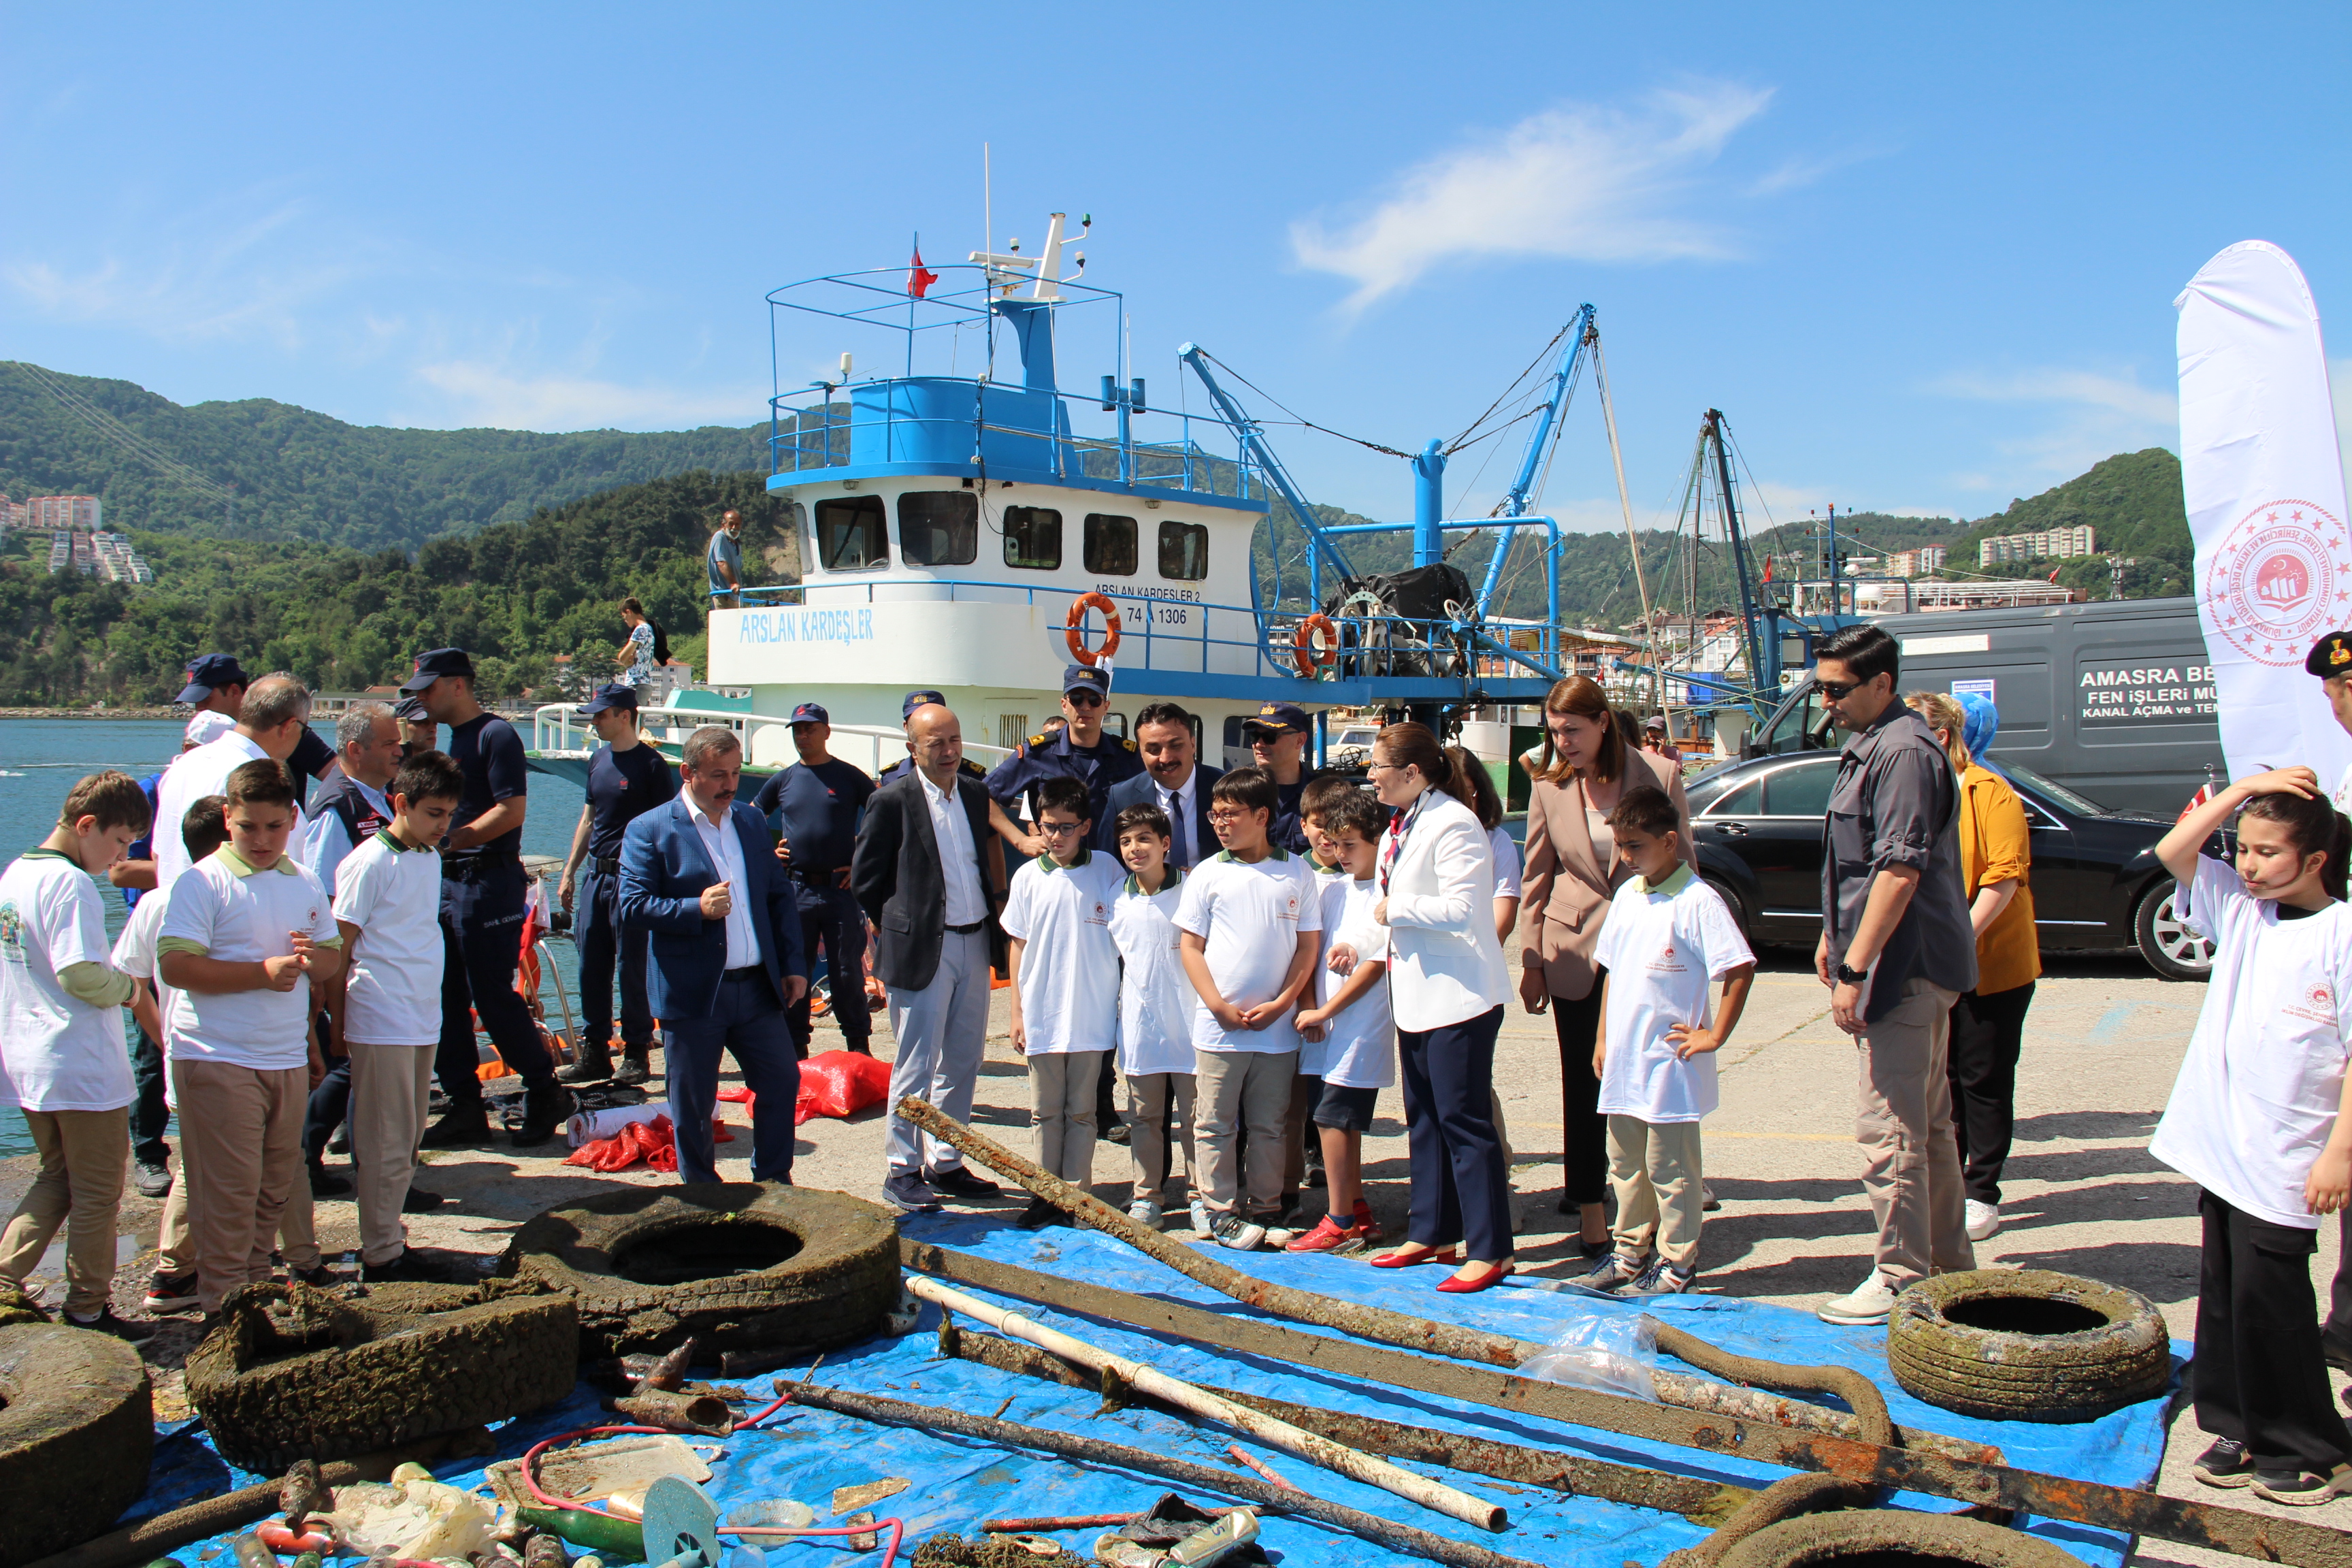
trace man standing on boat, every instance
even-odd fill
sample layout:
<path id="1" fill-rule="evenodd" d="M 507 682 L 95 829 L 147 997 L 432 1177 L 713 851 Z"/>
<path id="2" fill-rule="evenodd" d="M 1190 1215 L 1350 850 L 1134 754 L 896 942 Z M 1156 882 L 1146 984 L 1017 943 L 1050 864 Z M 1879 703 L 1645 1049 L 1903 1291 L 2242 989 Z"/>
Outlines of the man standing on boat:
<path id="1" fill-rule="evenodd" d="M 677 796 L 677 776 L 666 757 L 640 738 L 637 692 L 618 682 L 601 687 L 580 710 L 604 744 L 590 753 L 583 806 L 559 885 L 559 900 L 568 912 L 584 891 L 574 926 L 583 1016 L 574 1064 L 557 1074 L 562 1082 L 593 1083 L 609 1078 L 626 1087 L 648 1082 L 653 1020 L 647 982 L 650 931 L 625 929 L 620 915 L 620 859 L 625 830 L 635 818 Z M 611 1058 L 614 968 L 619 972 L 622 1066 L 616 1074 Z"/>
<path id="2" fill-rule="evenodd" d="M 714 532 L 707 551 L 709 600 L 712 608 L 738 608 L 742 580 L 740 547 L 741 519 L 740 512 L 730 508 L 723 513 L 719 529 Z"/>
<path id="3" fill-rule="evenodd" d="M 1314 725 L 1305 710 L 1291 703 L 1268 701 L 1242 724 L 1244 734 L 1251 746 L 1255 765 L 1266 771 L 1276 781 L 1277 805 L 1268 834 L 1274 843 L 1290 854 L 1305 854 L 1308 847 L 1298 806 L 1307 784 L 1317 775 L 1305 765 L 1305 752 Z"/>
<path id="4" fill-rule="evenodd" d="M 755 810 L 772 819 L 781 812 L 782 830 L 775 855 L 794 885 L 804 958 L 812 960 L 822 944 L 831 986 L 832 1009 L 848 1050 L 870 1056 L 870 1016 L 865 986 L 866 922 L 848 885 L 857 824 L 877 784 L 857 767 L 829 753 L 830 713 L 819 703 L 802 703 L 791 714 L 790 726 L 798 762 L 770 775 L 754 800 Z M 787 1011 L 787 1021 L 798 1057 L 807 1058 L 813 1034 L 811 999 L 806 992 Z"/>
<path id="5" fill-rule="evenodd" d="M 1004 939 L 996 920 L 1007 884 L 1003 849 L 988 834 L 988 792 L 960 773 L 962 740 L 957 716 L 942 705 L 916 709 L 908 724 L 916 770 L 874 793 L 856 843 L 850 882 L 857 901 L 877 928 L 876 970 L 887 987 L 897 1050 L 887 1103 L 893 1108 L 907 1095 L 919 1095 L 950 1117 L 967 1122 L 985 1046 L 992 966 L 1004 963 Z M 942 1195 L 962 1199 L 995 1197 L 1002 1189 L 965 1169 L 960 1152 L 898 1117 L 894 1109 L 887 1122 L 885 1197 L 903 1212 L 930 1212 Z"/>
<path id="6" fill-rule="evenodd" d="M 1108 795 L 1114 786 L 1144 775 L 1145 770 L 1132 741 L 1104 733 L 1103 724 L 1110 682 L 1107 670 L 1074 663 L 1066 668 L 1061 710 L 1066 721 L 1060 732 L 1035 734 L 987 775 L 987 790 L 1010 816 L 1018 812 L 1026 797 L 1045 779 L 1060 775 L 1076 779 L 1087 787 L 1093 820 L 1099 825 L 1108 818 Z"/>
<path id="7" fill-rule="evenodd" d="M 544 1142 L 563 1124 L 571 1105 L 528 1006 L 514 986 L 529 884 L 520 850 L 526 805 L 527 768 L 522 742 L 510 724 L 487 710 L 475 697 L 475 668 L 462 648 L 438 648 L 420 655 L 402 694 L 418 697 L 429 718 L 450 728 L 447 752 L 464 773 L 465 791 L 443 846 L 442 923 L 445 943 L 441 1033 L 435 1070 L 450 1107 L 422 1137 L 424 1147 L 463 1147 L 484 1143 L 489 1135 L 475 1037 L 476 1014 L 505 1062 L 521 1075 L 525 1088 L 524 1121 L 512 1139 L 519 1147 Z"/>

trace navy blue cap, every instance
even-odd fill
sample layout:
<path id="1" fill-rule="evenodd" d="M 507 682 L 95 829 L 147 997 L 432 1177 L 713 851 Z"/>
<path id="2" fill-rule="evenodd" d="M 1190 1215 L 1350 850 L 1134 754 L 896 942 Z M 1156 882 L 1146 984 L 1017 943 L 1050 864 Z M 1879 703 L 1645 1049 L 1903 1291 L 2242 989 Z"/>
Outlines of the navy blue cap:
<path id="1" fill-rule="evenodd" d="M 1286 702 L 1268 701 L 1261 704 L 1257 713 L 1245 719 L 1243 723 L 1244 732 L 1255 731 L 1276 737 L 1311 732 L 1312 722 L 1303 709 Z"/>
<path id="2" fill-rule="evenodd" d="M 907 693 L 902 705 L 902 721 L 912 714 L 918 708 L 927 705 L 945 705 L 945 696 L 940 692 L 936 690 L 919 689 Z"/>
<path id="3" fill-rule="evenodd" d="M 1110 687 L 1110 679 L 1108 672 L 1098 668 L 1079 664 L 1071 664 L 1066 668 L 1062 690 L 1065 694 L 1080 689 L 1090 690 L 1107 700 Z"/>
<path id="4" fill-rule="evenodd" d="M 789 722 L 795 725 L 803 723 L 821 723 L 829 724 L 829 713 L 824 706 L 811 701 L 797 706 L 791 714 Z"/>
<path id="5" fill-rule="evenodd" d="M 419 697 L 411 695 L 403 699 L 394 709 L 394 717 L 401 721 L 415 723 L 431 721 Z"/>
<path id="6" fill-rule="evenodd" d="M 634 711 L 639 707 L 637 694 L 632 687 L 614 683 L 599 687 L 587 702 L 582 704 L 581 710 L 583 716 L 591 716 L 604 711 L 619 709 Z"/>
<path id="7" fill-rule="evenodd" d="M 2340 630 L 2328 633 L 2317 641 L 2307 655 L 2305 666 L 2308 674 L 2324 679 L 2352 673 L 2352 633 Z"/>
<path id="8" fill-rule="evenodd" d="M 187 684 L 175 700 L 181 703 L 194 703 L 205 700 L 215 690 L 230 687 L 250 686 L 250 680 L 235 656 L 227 654 L 210 654 L 190 661 L 185 669 Z"/>
<path id="9" fill-rule="evenodd" d="M 470 679 L 475 673 L 469 656 L 465 650 L 452 647 L 430 650 L 417 657 L 415 662 L 415 673 L 399 688 L 404 694 L 420 693 L 444 676 L 462 676 Z"/>

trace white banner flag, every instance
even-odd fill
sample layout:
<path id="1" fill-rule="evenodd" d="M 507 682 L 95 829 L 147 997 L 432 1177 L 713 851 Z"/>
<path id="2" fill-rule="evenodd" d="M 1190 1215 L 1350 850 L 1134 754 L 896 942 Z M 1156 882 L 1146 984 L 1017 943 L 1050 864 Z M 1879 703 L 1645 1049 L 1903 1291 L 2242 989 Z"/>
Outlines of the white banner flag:
<path id="1" fill-rule="evenodd" d="M 2330 631 L 2352 626 L 2352 542 L 2347 542 L 2346 497 L 2318 314 L 2305 278 L 2293 259 L 2274 245 L 2248 240 L 2221 250 L 2195 276 L 2177 300 L 2182 468 L 2186 507 L 2195 548 L 2195 592 L 2218 690 L 2221 737 L 2231 777 L 2298 763 L 2314 767 L 2330 790 L 2352 770 L 2352 739 L 2334 721 L 2321 684 L 2304 668 L 2315 644 Z"/>

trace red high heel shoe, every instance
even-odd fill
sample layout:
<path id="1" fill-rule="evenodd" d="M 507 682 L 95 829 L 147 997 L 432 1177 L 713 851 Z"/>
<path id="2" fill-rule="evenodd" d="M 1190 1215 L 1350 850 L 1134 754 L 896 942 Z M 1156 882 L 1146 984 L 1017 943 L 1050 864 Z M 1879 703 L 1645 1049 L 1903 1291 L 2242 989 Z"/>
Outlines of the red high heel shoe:
<path id="1" fill-rule="evenodd" d="M 1436 1284 L 1437 1290 L 1451 1293 L 1475 1293 L 1495 1286 L 1515 1271 L 1513 1263 L 1508 1259 L 1488 1266 L 1484 1275 L 1466 1279 L 1457 1276 L 1451 1276 Z"/>
<path id="2" fill-rule="evenodd" d="M 1370 1258 L 1368 1261 L 1371 1267 L 1381 1268 L 1400 1268 L 1431 1263 L 1456 1264 L 1458 1260 L 1456 1249 L 1450 1247 L 1442 1250 L 1426 1250 L 1412 1254 L 1399 1249 Z"/>

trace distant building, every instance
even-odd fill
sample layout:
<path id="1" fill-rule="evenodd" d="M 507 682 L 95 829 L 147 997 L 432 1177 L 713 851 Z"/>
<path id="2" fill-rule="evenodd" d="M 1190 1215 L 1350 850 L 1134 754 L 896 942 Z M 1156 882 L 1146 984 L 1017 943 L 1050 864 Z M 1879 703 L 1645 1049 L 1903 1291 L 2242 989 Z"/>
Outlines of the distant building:
<path id="1" fill-rule="evenodd" d="M 1874 583 L 1859 584 L 1855 592 L 1856 609 L 1863 614 L 1891 614 L 2036 606 L 2080 602 L 2081 595 L 2074 590 L 2040 579 L 1977 581 L 1925 580 L 1908 584 Z"/>
<path id="2" fill-rule="evenodd" d="M 2095 553 L 2095 531 L 2089 524 L 1985 539 L 1979 542 L 1979 566 L 2038 560 L 2073 558 Z"/>
<path id="3" fill-rule="evenodd" d="M 1948 557 L 1948 546 L 1932 545 L 1895 552 L 1889 556 L 1886 568 L 1888 574 L 1906 578 L 1927 577 L 1943 568 Z"/>
<path id="4" fill-rule="evenodd" d="M 29 526 L 39 529 L 61 529 L 88 531 L 99 529 L 101 525 L 102 506 L 99 498 L 86 495 L 59 495 L 29 498 L 26 503 Z"/>
<path id="5" fill-rule="evenodd" d="M 96 562 L 96 574 L 107 581 L 134 584 L 150 584 L 155 581 L 155 574 L 132 545 L 128 535 L 100 531 L 90 536 L 91 550 Z"/>

